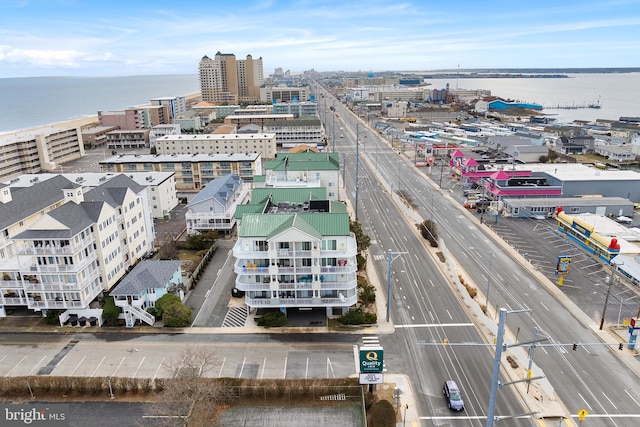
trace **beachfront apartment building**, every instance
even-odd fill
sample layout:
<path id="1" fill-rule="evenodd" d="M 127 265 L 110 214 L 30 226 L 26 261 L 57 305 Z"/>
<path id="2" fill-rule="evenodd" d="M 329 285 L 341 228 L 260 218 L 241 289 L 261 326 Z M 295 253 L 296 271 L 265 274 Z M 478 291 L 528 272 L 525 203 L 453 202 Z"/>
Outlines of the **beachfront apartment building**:
<path id="1" fill-rule="evenodd" d="M 275 133 L 259 133 L 243 134 L 233 133 L 182 135 L 167 135 L 156 140 L 156 152 L 159 154 L 193 154 L 204 153 L 221 154 L 244 153 L 260 153 L 261 157 L 265 159 L 271 159 L 275 158 L 277 150 L 277 141 Z"/>
<path id="2" fill-rule="evenodd" d="M 264 187 L 283 188 L 308 188 L 325 187 L 327 191 L 327 199 L 332 200 L 338 200 L 339 193 L 338 188 L 340 169 L 338 153 L 328 152 L 317 153 L 309 150 L 301 153 L 279 153 L 275 160 L 265 160 L 264 165 L 265 175 L 254 180 L 254 186 L 258 188 Z"/>
<path id="3" fill-rule="evenodd" d="M 107 172 L 131 174 L 135 172 L 149 172 L 154 171 L 175 173 L 175 186 L 177 191 L 198 191 L 210 182 L 215 179 L 231 173 L 239 175 L 243 180 L 251 182 L 256 175 L 262 175 L 262 159 L 260 153 L 246 153 L 217 154 L 192 154 L 120 155 L 112 157 L 100 162 L 101 170 Z"/>
<path id="4" fill-rule="evenodd" d="M 60 170 L 63 163 L 81 158 L 84 154 L 84 148 L 81 127 L 47 127 L 28 131 L 18 132 L 0 136 L 0 161 L 2 162 L 0 170 L 0 180 L 13 178 L 25 173 L 40 173 L 38 172 Z"/>
<path id="5" fill-rule="evenodd" d="M 324 129 L 319 119 L 306 117 L 298 119 L 283 121 L 279 120 L 267 122 L 263 128 L 264 132 L 276 134 L 276 145 L 278 149 L 287 150 L 303 145 L 313 147 L 320 151 L 324 149 Z"/>
<path id="6" fill-rule="evenodd" d="M 144 171 L 147 173 L 130 173 L 127 176 L 139 185 L 147 187 L 147 191 L 149 200 L 149 205 L 152 218 L 164 218 L 178 205 L 179 201 L 177 196 L 174 172 L 150 172 Z M 70 181 L 82 187 L 84 192 L 101 185 L 106 181 L 117 175 L 113 173 L 86 172 L 82 173 L 68 173 L 60 174 L 52 173 L 30 174 L 24 174 L 3 184 L 9 187 L 30 187 L 59 176 L 63 176 Z"/>
<path id="7" fill-rule="evenodd" d="M 97 111 L 100 126 L 115 126 L 122 130 L 127 130 L 150 129 L 157 125 L 171 123 L 169 108 L 167 105 L 146 105 L 119 111 Z"/>
<path id="8" fill-rule="evenodd" d="M 166 106 L 168 110 L 169 115 L 169 119 L 172 120 L 180 114 L 186 113 L 187 109 L 187 104 L 185 96 L 176 96 L 174 97 L 163 97 L 155 98 L 150 100 L 151 105 Z"/>
<path id="9" fill-rule="evenodd" d="M 277 308 L 285 312 L 292 310 L 324 309 L 327 316 L 342 315 L 357 302 L 357 246 L 355 237 L 349 228 L 349 216 L 343 203 L 327 200 L 311 200 L 302 204 L 280 203 L 270 206 L 266 213 L 244 213 L 238 227 L 238 238 L 232 252 L 235 259 L 236 288 L 245 292 L 245 302 L 249 308 Z"/>
<path id="10" fill-rule="evenodd" d="M 236 222 L 235 214 L 237 205 L 244 205 L 249 200 L 250 190 L 250 185 L 243 182 L 237 174 L 229 174 L 211 181 L 187 204 L 185 216 L 187 234 L 191 235 L 211 231 L 216 231 L 221 234 L 230 234 L 235 230 Z"/>
<path id="11" fill-rule="evenodd" d="M 203 101 L 218 104 L 258 103 L 260 99 L 260 87 L 264 81 L 263 62 L 262 57 L 254 60 L 251 55 L 247 55 L 245 60 L 236 60 L 235 54 L 224 54 L 218 51 L 212 60 L 206 55 L 200 60 L 199 67 L 200 90 Z"/>
<path id="12" fill-rule="evenodd" d="M 102 292 L 111 288 L 137 260 L 152 249 L 154 234 L 153 224 L 150 218 L 146 188 L 137 184 L 125 175 L 118 175 L 85 193 L 82 186 L 60 176 L 24 188 L 4 186 L 0 190 L 0 317 L 6 317 L 13 308 L 25 307 L 38 312 L 53 309 L 81 314 L 89 310 L 89 304 Z"/>

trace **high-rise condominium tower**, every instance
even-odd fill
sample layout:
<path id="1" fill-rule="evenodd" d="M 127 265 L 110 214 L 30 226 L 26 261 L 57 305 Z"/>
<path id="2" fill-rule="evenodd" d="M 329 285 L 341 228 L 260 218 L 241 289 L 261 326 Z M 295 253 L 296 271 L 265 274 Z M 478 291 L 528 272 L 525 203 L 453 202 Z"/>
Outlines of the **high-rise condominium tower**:
<path id="1" fill-rule="evenodd" d="M 245 60 L 236 60 L 235 54 L 224 54 L 217 52 L 213 60 L 206 55 L 200 60 L 199 67 L 200 85 L 203 101 L 223 104 L 252 103 L 260 102 L 260 87 L 264 80 L 262 58 L 255 60 L 248 54 Z"/>

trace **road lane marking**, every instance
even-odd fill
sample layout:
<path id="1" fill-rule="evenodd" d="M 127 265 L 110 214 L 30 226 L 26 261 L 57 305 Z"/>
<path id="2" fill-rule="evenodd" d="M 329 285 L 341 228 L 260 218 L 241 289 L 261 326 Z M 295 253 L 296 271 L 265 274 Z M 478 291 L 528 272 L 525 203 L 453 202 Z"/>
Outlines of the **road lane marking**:
<path id="1" fill-rule="evenodd" d="M 615 405 L 611 399 L 609 399 L 607 395 L 603 392 L 602 393 L 603 395 L 616 410 L 618 409 L 616 405 Z"/>
<path id="2" fill-rule="evenodd" d="M 244 357 L 243 360 L 240 371 L 238 377 L 238 378 L 242 378 L 242 374 L 244 369 L 244 367 L 246 363 L 246 357 Z"/>
<path id="3" fill-rule="evenodd" d="M 400 325 L 395 325 L 395 328 L 422 328 L 443 327 L 472 327 L 475 325 L 472 323 L 453 323 L 445 324 L 447 323 L 443 323 L 441 324 L 422 324 Z"/>
<path id="4" fill-rule="evenodd" d="M 308 379 L 309 360 L 308 356 L 306 359 L 305 379 L 305 380 Z"/>
<path id="5" fill-rule="evenodd" d="M 266 362 L 267 358 L 265 356 L 263 362 L 262 370 L 261 374 L 260 379 L 264 379 L 264 374 L 266 366 Z"/>

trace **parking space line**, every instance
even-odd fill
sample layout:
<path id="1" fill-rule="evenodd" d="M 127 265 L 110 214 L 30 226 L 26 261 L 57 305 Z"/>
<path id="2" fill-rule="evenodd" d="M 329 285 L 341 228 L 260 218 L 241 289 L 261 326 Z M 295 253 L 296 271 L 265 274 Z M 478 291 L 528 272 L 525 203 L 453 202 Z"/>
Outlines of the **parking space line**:
<path id="1" fill-rule="evenodd" d="M 132 377 L 133 378 L 135 378 L 146 357 L 147 356 L 143 356 L 143 357 L 140 362 Z"/>
<path id="2" fill-rule="evenodd" d="M 226 362 L 226 357 L 224 357 L 222 362 L 218 376 L 219 379 L 221 377 L 225 362 Z"/>
<path id="3" fill-rule="evenodd" d="M 90 376 L 90 377 L 94 377 L 95 374 L 101 365 L 104 361 L 106 357 L 107 356 L 103 356 L 102 360 L 99 363 L 94 370 Z"/>
<path id="4" fill-rule="evenodd" d="M 165 358 L 166 357 L 163 357 L 157 369 L 156 370 L 154 375 L 152 381 L 156 381 L 155 380 L 158 374 L 160 369 L 163 365 Z"/>
<path id="5" fill-rule="evenodd" d="M 46 354 L 32 369 L 27 375 L 28 376 L 30 376 L 33 371 L 42 363 L 47 356 Z"/>
<path id="6" fill-rule="evenodd" d="M 242 374 L 245 366 L 246 361 L 246 357 L 244 357 L 243 360 L 240 371 L 238 377 L 238 378 L 242 378 Z"/>
<path id="7" fill-rule="evenodd" d="M 284 379 L 286 379 L 287 364 L 288 360 L 288 356 L 286 357 L 285 357 L 284 361 L 283 378 Z"/>
<path id="8" fill-rule="evenodd" d="M 27 356 L 26 354 L 5 376 L 6 377 L 8 377 L 11 372 L 18 366 L 22 363 Z"/>
<path id="9" fill-rule="evenodd" d="M 262 371 L 261 374 L 260 379 L 264 379 L 264 370 L 265 372 L 267 358 L 265 357 L 263 361 Z"/>
<path id="10" fill-rule="evenodd" d="M 305 379 L 305 380 L 308 379 L 309 360 L 308 356 L 306 359 Z"/>
<path id="11" fill-rule="evenodd" d="M 82 357 L 82 359 L 78 363 L 69 376 L 73 377 L 76 371 L 80 366 L 84 360 L 85 360 L 87 356 L 86 355 Z"/>
<path id="12" fill-rule="evenodd" d="M 114 377 L 115 377 L 117 372 L 123 363 L 126 358 L 126 356 L 123 356 L 120 362 L 116 368 L 111 376 Z"/>

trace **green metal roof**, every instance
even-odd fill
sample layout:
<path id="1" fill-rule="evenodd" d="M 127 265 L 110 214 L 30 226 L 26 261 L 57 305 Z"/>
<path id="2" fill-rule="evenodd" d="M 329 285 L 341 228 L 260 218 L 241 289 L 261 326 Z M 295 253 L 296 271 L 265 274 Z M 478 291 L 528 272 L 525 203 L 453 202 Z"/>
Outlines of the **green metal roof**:
<path id="1" fill-rule="evenodd" d="M 294 171 L 309 171 L 334 170 L 339 171 L 339 154 L 332 152 L 326 152 L 317 153 L 308 151 L 300 153 L 278 153 L 275 160 L 269 160 L 263 161 L 264 169 L 266 170 L 283 171 L 287 170 Z"/>
<path id="2" fill-rule="evenodd" d="M 266 175 L 254 175 L 253 178 L 253 183 L 262 183 L 266 182 Z"/>
<path id="3" fill-rule="evenodd" d="M 264 188 L 255 188 L 252 192 L 251 198 L 252 202 L 259 203 L 265 200 L 270 196 L 272 203 L 276 204 L 280 202 L 287 202 L 299 204 L 312 200 L 327 200 L 327 192 L 325 187 L 301 188 L 272 188 L 266 187 Z"/>
<path id="4" fill-rule="evenodd" d="M 349 217 L 347 213 L 301 213 L 279 214 L 256 214 L 246 213 L 242 218 L 242 222 L 239 228 L 239 237 L 259 237 L 268 238 L 293 227 L 318 238 L 325 236 L 336 236 L 349 235 Z"/>

